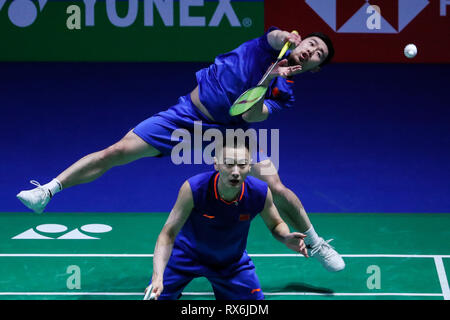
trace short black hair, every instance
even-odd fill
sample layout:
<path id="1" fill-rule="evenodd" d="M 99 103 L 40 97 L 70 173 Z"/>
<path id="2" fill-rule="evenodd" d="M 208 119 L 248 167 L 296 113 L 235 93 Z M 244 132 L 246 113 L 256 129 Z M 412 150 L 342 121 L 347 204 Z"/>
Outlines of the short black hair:
<path id="1" fill-rule="evenodd" d="M 240 139 L 239 140 L 237 136 L 232 136 L 232 140 L 224 138 L 222 141 L 222 144 L 219 144 L 218 141 L 215 141 L 215 147 L 214 154 L 215 152 L 215 157 L 219 159 L 219 161 L 222 161 L 223 157 L 223 150 L 228 147 L 230 147 L 236 149 L 243 147 L 250 153 L 250 144 L 247 138 L 244 138 L 244 140 Z"/>
<path id="2" fill-rule="evenodd" d="M 222 147 L 223 149 L 226 147 L 231 147 L 238 148 L 243 146 L 244 147 L 249 151 L 250 149 L 250 144 L 249 137 L 245 138 L 244 139 L 243 141 L 236 136 L 232 136 L 233 140 L 234 141 L 229 141 L 227 145 L 227 138 L 223 139 L 222 143 Z"/>
<path id="3" fill-rule="evenodd" d="M 311 37 L 317 37 L 321 39 L 327 46 L 328 50 L 328 54 L 326 58 L 318 67 L 322 67 L 327 64 L 331 61 L 335 53 L 334 47 L 332 42 L 330 38 L 325 34 L 321 32 L 313 32 L 304 37 L 303 36 L 303 40 Z"/>

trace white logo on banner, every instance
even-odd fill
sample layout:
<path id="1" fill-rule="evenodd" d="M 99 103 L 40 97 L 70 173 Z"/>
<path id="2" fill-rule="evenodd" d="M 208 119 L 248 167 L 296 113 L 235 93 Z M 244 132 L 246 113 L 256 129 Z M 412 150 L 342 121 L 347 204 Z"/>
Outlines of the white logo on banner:
<path id="1" fill-rule="evenodd" d="M 15 26 L 20 27 L 27 27 L 34 23 L 37 17 L 38 13 L 38 9 L 33 1 L 29 0 L 15 0 L 10 3 L 8 10 L 8 16 L 10 20 Z M 39 11 L 43 10 L 48 0 L 37 0 Z M 7 0 L 0 0 L 0 10 L 1 10 Z"/>
<path id="2" fill-rule="evenodd" d="M 367 0 L 358 11 L 337 30 L 337 0 L 304 0 L 331 28 L 338 33 L 400 33 L 423 9 L 429 5 L 429 0 L 398 0 L 398 31 L 384 19 L 378 6 L 372 5 Z M 448 5 L 449 0 L 441 0 L 441 16 L 442 14 L 442 7 Z"/>
<path id="3" fill-rule="evenodd" d="M 10 239 L 32 239 L 36 240 L 45 239 L 75 239 L 79 240 L 96 239 L 100 239 L 100 238 L 91 236 L 84 233 L 82 231 L 93 234 L 98 234 L 110 232 L 113 228 L 111 226 L 103 224 L 90 224 L 84 225 L 80 228 L 81 231 L 78 228 L 63 234 L 56 237 L 56 235 L 67 231 L 68 229 L 65 225 L 57 224 L 43 224 L 33 228 L 31 228 L 15 236 Z"/>
<path id="4" fill-rule="evenodd" d="M 174 0 L 127 0 L 128 4 L 127 14 L 123 17 L 119 16 L 117 9 L 117 2 L 124 0 L 106 0 L 106 11 L 107 17 L 111 24 L 117 27 L 127 27 L 135 23 L 138 16 L 139 6 L 139 1 L 143 2 L 143 7 L 144 26 L 153 26 L 155 11 L 157 11 L 162 20 L 164 26 L 175 26 L 174 17 L 179 16 L 179 26 L 184 27 L 217 27 L 225 17 L 232 27 L 241 27 L 241 23 L 238 18 L 231 4 L 231 0 L 217 0 L 217 6 L 208 24 L 205 16 L 194 16 L 189 12 L 196 7 L 203 7 L 205 0 L 178 0 L 179 4 L 179 12 L 175 15 L 174 4 Z M 23 28 L 32 25 L 36 20 L 38 13 L 37 3 L 40 11 L 42 11 L 49 0 L 14 0 L 9 4 L 8 11 L 8 16 L 10 20 L 15 26 Z M 81 7 L 76 4 L 72 4 L 67 7 L 66 12 L 68 15 L 66 25 L 69 30 L 81 29 Z M 76 2 L 83 2 L 85 11 L 84 20 L 86 26 L 95 26 L 95 16 L 97 0 L 85 0 Z M 250 27 L 252 24 L 252 19 L 247 17 L 242 20 L 245 27 Z M 7 1 L 8 0 L 0 0 L 0 11 Z"/>

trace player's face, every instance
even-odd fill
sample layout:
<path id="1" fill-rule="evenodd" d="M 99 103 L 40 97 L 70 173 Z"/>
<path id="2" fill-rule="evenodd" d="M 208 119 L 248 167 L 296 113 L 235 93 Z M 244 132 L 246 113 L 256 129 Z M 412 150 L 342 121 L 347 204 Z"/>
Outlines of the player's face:
<path id="1" fill-rule="evenodd" d="M 223 182 L 227 187 L 236 188 L 240 188 L 245 179 L 248 175 L 250 171 L 250 159 L 248 150 L 244 147 L 240 148 L 226 147 L 223 151 L 223 162 L 216 165 L 216 170 L 218 170 L 220 174 L 221 178 Z"/>
<path id="2" fill-rule="evenodd" d="M 310 37 L 303 40 L 291 53 L 288 58 L 289 64 L 292 65 L 302 65 L 303 72 L 316 69 L 326 58 L 328 55 L 328 48 L 324 41 L 317 37 Z"/>

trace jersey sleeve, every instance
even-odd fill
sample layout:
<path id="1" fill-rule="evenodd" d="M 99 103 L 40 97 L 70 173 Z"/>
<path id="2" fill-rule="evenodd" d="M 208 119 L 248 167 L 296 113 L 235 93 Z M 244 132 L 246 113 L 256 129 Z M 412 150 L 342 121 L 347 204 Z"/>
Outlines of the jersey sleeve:
<path id="1" fill-rule="evenodd" d="M 294 82 L 292 80 L 279 77 L 272 82 L 267 91 L 264 103 L 267 107 L 270 114 L 286 109 L 290 108 L 294 105 L 295 99 L 293 89 Z"/>
<path id="2" fill-rule="evenodd" d="M 207 100 L 214 101 L 218 91 L 206 87 L 212 85 L 225 93 L 228 99 L 229 104 L 233 102 L 241 93 L 257 84 L 260 80 L 269 66 L 276 58 L 278 51 L 272 48 L 269 43 L 267 37 L 268 33 L 278 28 L 272 27 L 263 36 L 247 41 L 232 51 L 217 56 L 213 65 L 209 68 L 208 81 L 204 81 L 197 75 L 198 82 L 202 84 L 200 89 L 205 93 L 211 93 Z"/>

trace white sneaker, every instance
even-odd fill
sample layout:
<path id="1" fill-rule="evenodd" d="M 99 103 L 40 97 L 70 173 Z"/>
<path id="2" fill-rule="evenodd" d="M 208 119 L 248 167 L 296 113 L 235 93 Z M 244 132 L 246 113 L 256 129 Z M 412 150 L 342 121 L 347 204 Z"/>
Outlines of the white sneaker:
<path id="1" fill-rule="evenodd" d="M 44 210 L 47 204 L 50 200 L 52 196 L 50 190 L 40 185 L 37 181 L 31 180 L 30 183 L 38 187 L 30 190 L 21 191 L 17 196 L 17 197 L 23 204 L 36 213 L 42 213 Z"/>
<path id="2" fill-rule="evenodd" d="M 309 256 L 314 257 L 330 272 L 335 272 L 343 270 L 345 267 L 345 263 L 342 258 L 334 248 L 328 244 L 334 239 L 332 239 L 325 241 L 322 237 L 319 241 L 314 247 L 307 246 Z"/>

